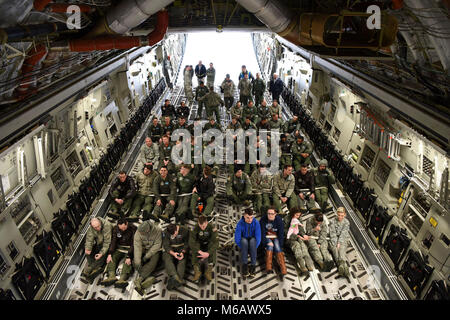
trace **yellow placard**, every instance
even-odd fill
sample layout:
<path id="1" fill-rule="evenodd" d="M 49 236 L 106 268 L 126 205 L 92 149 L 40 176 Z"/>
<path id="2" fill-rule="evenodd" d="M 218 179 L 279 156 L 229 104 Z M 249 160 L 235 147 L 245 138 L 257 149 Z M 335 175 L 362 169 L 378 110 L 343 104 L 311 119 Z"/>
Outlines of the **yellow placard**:
<path id="1" fill-rule="evenodd" d="M 432 216 L 429 220 L 430 223 L 435 229 L 438 223 Z"/>

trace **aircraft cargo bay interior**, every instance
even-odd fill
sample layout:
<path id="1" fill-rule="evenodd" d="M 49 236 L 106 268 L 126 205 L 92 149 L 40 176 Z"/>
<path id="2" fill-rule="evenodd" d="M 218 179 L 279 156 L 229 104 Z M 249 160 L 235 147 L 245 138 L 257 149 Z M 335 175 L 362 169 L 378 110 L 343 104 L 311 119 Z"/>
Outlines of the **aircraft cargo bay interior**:
<path id="1" fill-rule="evenodd" d="M 449 69 L 450 29 L 448 1 L 400 0 L 367 1 L 289 0 L 191 0 L 87 1 L 0 0 L 0 238 L 0 300 L 420 300 L 448 300 L 449 270 Z"/>

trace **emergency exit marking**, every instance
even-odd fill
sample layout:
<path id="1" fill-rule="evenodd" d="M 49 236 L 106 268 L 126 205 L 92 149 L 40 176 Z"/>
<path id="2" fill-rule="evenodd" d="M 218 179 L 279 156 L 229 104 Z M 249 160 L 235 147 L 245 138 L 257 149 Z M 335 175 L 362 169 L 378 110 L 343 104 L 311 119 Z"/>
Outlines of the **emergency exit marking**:
<path id="1" fill-rule="evenodd" d="M 435 229 L 438 223 L 432 216 L 429 220 L 430 223 Z"/>

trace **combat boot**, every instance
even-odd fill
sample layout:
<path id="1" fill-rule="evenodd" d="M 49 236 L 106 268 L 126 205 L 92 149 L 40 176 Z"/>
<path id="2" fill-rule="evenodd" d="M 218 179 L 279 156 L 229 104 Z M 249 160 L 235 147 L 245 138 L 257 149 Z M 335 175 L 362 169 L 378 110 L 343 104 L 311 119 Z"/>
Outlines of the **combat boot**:
<path id="1" fill-rule="evenodd" d="M 109 286 L 113 284 L 117 281 L 116 275 L 114 271 L 109 271 L 108 274 L 108 278 L 107 278 L 100 283 L 105 286 Z"/>
<path id="2" fill-rule="evenodd" d="M 200 266 L 198 265 L 194 265 L 194 276 L 193 280 L 194 282 L 198 282 L 199 281 L 202 274 L 200 268 Z"/>
<path id="3" fill-rule="evenodd" d="M 208 263 L 207 270 L 205 272 L 205 277 L 208 282 L 212 281 L 212 277 L 213 265 L 209 264 Z"/>
<path id="4" fill-rule="evenodd" d="M 248 267 L 248 265 L 247 264 L 243 264 L 242 267 L 242 275 L 245 279 L 245 277 L 249 276 Z"/>
<path id="5" fill-rule="evenodd" d="M 276 255 L 277 263 L 279 264 L 281 271 L 282 275 L 286 275 L 287 273 L 287 269 L 286 269 L 284 253 L 282 252 L 278 252 Z"/>
<path id="6" fill-rule="evenodd" d="M 305 257 L 305 263 L 308 270 L 309 271 L 313 271 L 314 269 L 314 263 L 309 255 Z"/>
<path id="7" fill-rule="evenodd" d="M 308 270 L 306 266 L 305 261 L 303 258 L 299 258 L 298 260 L 297 258 L 299 268 L 301 273 L 304 274 L 308 272 Z"/>
<path id="8" fill-rule="evenodd" d="M 109 211 L 107 215 L 109 217 L 113 219 L 118 219 L 120 218 L 120 214 L 118 212 L 110 211 Z"/>
<path id="9" fill-rule="evenodd" d="M 175 275 L 175 279 L 176 283 L 175 282 L 175 287 L 179 287 L 185 284 L 185 283 L 184 279 L 181 278 L 177 275 Z"/>
<path id="10" fill-rule="evenodd" d="M 81 272 L 81 276 L 87 279 L 92 272 L 92 267 L 86 266 L 82 273 Z"/>
<path id="11" fill-rule="evenodd" d="M 324 268 L 324 264 L 323 260 L 319 260 L 321 261 L 317 261 L 317 263 L 319 266 L 320 270 L 323 270 Z"/>
<path id="12" fill-rule="evenodd" d="M 272 265 L 273 251 L 270 250 L 266 250 L 266 254 L 265 258 L 266 262 L 266 271 L 267 273 L 271 273 L 272 271 Z"/>
<path id="13" fill-rule="evenodd" d="M 135 290 L 139 293 L 139 295 L 143 296 L 145 292 L 143 288 L 142 287 L 142 278 L 140 277 L 136 279 L 134 283 L 135 286 Z"/>
<path id="14" fill-rule="evenodd" d="M 333 269 L 334 265 L 334 264 L 333 260 L 327 260 L 329 261 L 325 261 L 324 266 L 324 270 L 325 272 L 329 272 Z"/>
<path id="15" fill-rule="evenodd" d="M 126 288 L 128 285 L 128 273 L 122 273 L 119 280 L 113 285 L 117 288 Z"/>
<path id="16" fill-rule="evenodd" d="M 87 279 L 90 283 L 94 283 L 93 282 L 97 276 L 103 272 L 103 267 L 99 267 L 95 269 L 94 269 L 91 274 L 87 277 Z"/>
<path id="17" fill-rule="evenodd" d="M 142 280 L 141 286 L 143 290 L 147 289 L 147 288 L 151 287 L 151 285 L 155 282 L 156 278 L 152 276 L 149 276 L 151 277 L 147 277 L 143 282 Z"/>

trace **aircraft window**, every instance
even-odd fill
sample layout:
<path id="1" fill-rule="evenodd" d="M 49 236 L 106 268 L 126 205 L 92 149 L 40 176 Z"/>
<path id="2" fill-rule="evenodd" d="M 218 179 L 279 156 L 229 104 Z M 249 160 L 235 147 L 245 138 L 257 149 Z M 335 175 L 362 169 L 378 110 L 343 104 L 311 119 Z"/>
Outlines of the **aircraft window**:
<path id="1" fill-rule="evenodd" d="M 373 164 L 373 162 L 375 158 L 375 153 L 372 149 L 367 146 L 366 146 L 363 152 L 361 159 L 360 165 L 368 171 L 369 171 Z"/>
<path id="2" fill-rule="evenodd" d="M 383 189 L 386 182 L 388 179 L 390 172 L 391 168 L 383 161 L 381 159 L 378 163 L 378 166 L 376 172 L 375 170 L 374 178 L 375 182 Z"/>

